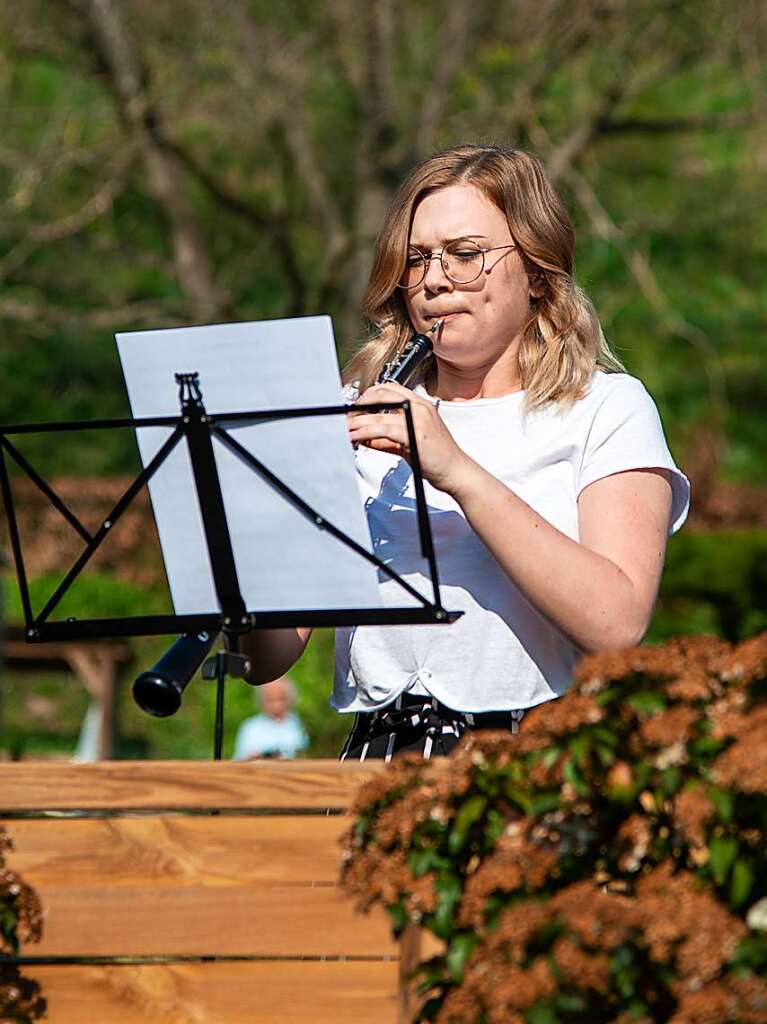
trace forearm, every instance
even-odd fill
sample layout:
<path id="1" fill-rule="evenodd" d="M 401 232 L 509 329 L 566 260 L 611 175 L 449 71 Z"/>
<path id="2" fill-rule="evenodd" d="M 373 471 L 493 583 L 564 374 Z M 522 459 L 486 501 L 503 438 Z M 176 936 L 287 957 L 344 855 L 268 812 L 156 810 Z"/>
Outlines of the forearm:
<path id="1" fill-rule="evenodd" d="M 256 629 L 240 637 L 239 642 L 240 652 L 248 658 L 251 666 L 246 680 L 253 685 L 260 685 L 278 678 L 286 673 L 301 656 L 311 633 L 310 628 L 286 628 L 284 629 Z"/>
<path id="2" fill-rule="evenodd" d="M 639 642 L 648 624 L 648 610 L 640 599 L 630 578 L 610 559 L 587 548 L 555 528 L 504 484 L 472 460 L 467 458 L 450 492 L 461 507 L 468 521 L 509 577 L 533 606 L 584 650 L 620 649 Z"/>

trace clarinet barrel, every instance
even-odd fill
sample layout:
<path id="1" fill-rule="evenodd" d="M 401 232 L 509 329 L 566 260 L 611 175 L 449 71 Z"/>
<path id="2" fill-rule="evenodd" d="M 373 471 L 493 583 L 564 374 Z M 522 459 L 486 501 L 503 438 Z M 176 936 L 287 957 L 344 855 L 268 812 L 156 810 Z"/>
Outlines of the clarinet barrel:
<path id="1" fill-rule="evenodd" d="M 408 341 L 404 347 L 397 355 L 394 360 L 385 365 L 377 380 L 377 384 L 393 382 L 398 383 L 405 387 L 409 386 L 422 363 L 433 352 L 433 344 L 431 338 L 426 334 L 416 333 Z M 441 321 L 437 321 L 430 330 L 429 334 L 434 333 L 441 325 Z"/>

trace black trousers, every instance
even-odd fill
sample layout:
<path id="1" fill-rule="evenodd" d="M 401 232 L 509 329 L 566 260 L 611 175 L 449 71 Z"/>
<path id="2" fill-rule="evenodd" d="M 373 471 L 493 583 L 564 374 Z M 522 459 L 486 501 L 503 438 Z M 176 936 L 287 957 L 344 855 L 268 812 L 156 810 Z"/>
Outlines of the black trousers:
<path id="1" fill-rule="evenodd" d="M 510 733 L 517 733 L 524 710 L 475 713 L 460 712 L 450 708 L 433 698 L 411 694 L 403 694 L 382 710 L 357 714 L 340 756 L 340 760 L 391 759 L 395 754 L 406 751 L 416 752 L 427 758 L 448 755 L 467 730 L 484 729 L 508 729 Z"/>

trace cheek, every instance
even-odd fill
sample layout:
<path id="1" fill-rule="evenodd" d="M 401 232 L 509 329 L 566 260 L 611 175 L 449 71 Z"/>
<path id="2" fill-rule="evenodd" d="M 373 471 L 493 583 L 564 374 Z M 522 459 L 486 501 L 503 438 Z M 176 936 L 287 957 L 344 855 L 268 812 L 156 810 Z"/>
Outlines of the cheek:
<path id="1" fill-rule="evenodd" d="M 483 330 L 491 334 L 495 333 L 507 337 L 509 329 L 516 333 L 527 320 L 530 314 L 529 296 L 526 285 L 516 280 L 505 281 L 498 289 L 487 289 L 482 295 L 477 312 L 482 322 Z"/>

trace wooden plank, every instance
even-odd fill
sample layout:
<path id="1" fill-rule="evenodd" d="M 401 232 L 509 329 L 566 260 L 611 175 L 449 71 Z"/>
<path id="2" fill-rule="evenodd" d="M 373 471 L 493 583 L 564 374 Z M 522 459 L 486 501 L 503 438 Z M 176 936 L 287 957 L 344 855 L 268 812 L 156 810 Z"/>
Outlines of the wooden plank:
<path id="1" fill-rule="evenodd" d="M 355 913 L 352 902 L 335 887 L 321 886 L 264 888 L 227 886 L 211 887 L 146 886 L 142 888 L 89 886 L 85 878 L 81 887 L 36 886 L 44 911 L 44 930 L 42 942 L 23 951 L 30 956 L 396 956 L 397 947 L 391 937 L 388 916 L 379 907 L 364 915 Z"/>
<path id="2" fill-rule="evenodd" d="M 74 967 L 52 966 L 24 968 L 24 974 L 38 981 L 48 1002 L 47 1024 L 232 1024 L 393 1024 L 396 1020 L 396 963 L 314 962 L 264 962 L 142 966 Z"/>
<path id="3" fill-rule="evenodd" d="M 107 886 L 223 886 L 336 884 L 340 871 L 340 834 L 349 828 L 350 820 L 342 815 L 256 816 L 248 817 L 170 816 L 99 819 L 64 819 L 18 820 L 7 824 L 16 849 L 8 856 L 13 869 L 35 887 L 77 886 L 88 880 Z"/>
<path id="4" fill-rule="evenodd" d="M 290 761 L 220 762 L 189 761 L 107 762 L 92 764 L 57 763 L 53 777 L 50 764 L 43 762 L 21 762 L 0 764 L 0 814 L 23 810 L 150 809 L 230 808 L 267 811 L 297 808 L 321 811 L 325 809 L 342 810 L 347 808 L 360 784 L 373 777 L 384 768 L 381 762 L 343 762 L 309 759 Z"/>

